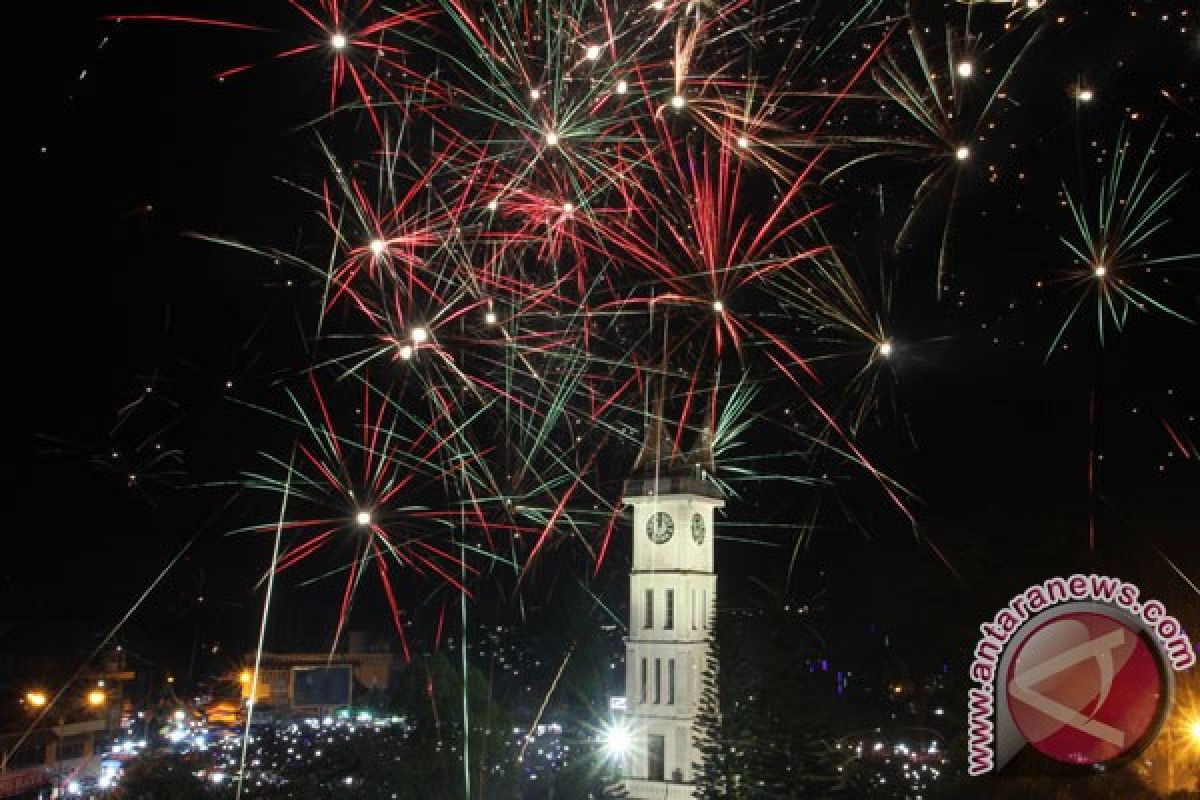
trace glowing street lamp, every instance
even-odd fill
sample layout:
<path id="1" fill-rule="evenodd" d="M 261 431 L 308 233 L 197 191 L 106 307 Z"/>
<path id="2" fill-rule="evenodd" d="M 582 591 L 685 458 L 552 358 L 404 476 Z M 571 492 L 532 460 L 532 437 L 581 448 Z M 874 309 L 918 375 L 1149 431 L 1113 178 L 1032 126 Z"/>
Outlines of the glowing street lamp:
<path id="1" fill-rule="evenodd" d="M 602 738 L 605 753 L 608 758 L 615 760 L 620 760 L 631 751 L 633 744 L 633 737 L 631 732 L 624 724 L 617 722 L 610 725 L 603 731 Z"/>
<path id="2" fill-rule="evenodd" d="M 330 43 L 331 47 L 336 51 L 341 51 L 347 46 L 348 40 L 345 34 L 338 32 L 340 33 L 335 33 L 331 36 Z"/>
<path id="3" fill-rule="evenodd" d="M 28 705 L 34 708 L 40 708 L 45 706 L 48 702 L 48 698 L 45 692 L 40 690 L 33 690 L 26 693 L 25 700 Z"/>
<path id="4" fill-rule="evenodd" d="M 87 693 L 86 698 L 87 704 L 94 708 L 102 706 L 106 703 L 107 697 L 106 693 L 100 689 L 93 689 Z"/>
<path id="5" fill-rule="evenodd" d="M 358 526 L 363 527 L 371 525 L 372 521 L 372 516 L 370 512 L 366 510 L 361 510 L 356 513 L 355 519 Z"/>

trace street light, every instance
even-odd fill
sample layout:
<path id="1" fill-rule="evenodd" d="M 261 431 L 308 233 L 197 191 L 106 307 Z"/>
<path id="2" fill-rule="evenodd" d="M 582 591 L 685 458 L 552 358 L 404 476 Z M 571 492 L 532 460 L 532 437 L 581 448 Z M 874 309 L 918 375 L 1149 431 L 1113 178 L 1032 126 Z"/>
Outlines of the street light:
<path id="1" fill-rule="evenodd" d="M 48 700 L 46 693 L 40 690 L 33 690 L 26 693 L 25 698 L 26 703 L 32 707 L 37 708 L 43 707 L 47 704 Z"/>
<path id="2" fill-rule="evenodd" d="M 86 699 L 88 705 L 94 708 L 102 706 L 105 704 L 107 697 L 105 692 L 100 689 L 93 689 L 87 693 Z"/>
<path id="3" fill-rule="evenodd" d="M 632 749 L 633 739 L 631 731 L 623 724 L 619 722 L 614 722 L 605 729 L 602 735 L 604 750 L 607 757 L 613 760 L 620 760 Z"/>

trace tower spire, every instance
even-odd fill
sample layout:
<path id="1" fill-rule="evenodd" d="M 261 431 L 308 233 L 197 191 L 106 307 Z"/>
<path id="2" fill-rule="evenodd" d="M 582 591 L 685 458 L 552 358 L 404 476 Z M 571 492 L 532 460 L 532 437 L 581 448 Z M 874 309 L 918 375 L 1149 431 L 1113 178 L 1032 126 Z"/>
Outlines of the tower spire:
<path id="1" fill-rule="evenodd" d="M 699 432 L 687 460 L 692 468 L 701 470 L 712 476 L 716 471 L 715 460 L 713 449 L 714 433 L 707 423 Z"/>
<path id="2" fill-rule="evenodd" d="M 653 470 L 656 466 L 668 466 L 672 451 L 672 443 L 666 432 L 665 411 L 665 392 L 660 389 L 651 399 L 653 408 L 647 420 L 643 444 L 633 466 L 634 472 L 641 468 L 648 472 Z"/>

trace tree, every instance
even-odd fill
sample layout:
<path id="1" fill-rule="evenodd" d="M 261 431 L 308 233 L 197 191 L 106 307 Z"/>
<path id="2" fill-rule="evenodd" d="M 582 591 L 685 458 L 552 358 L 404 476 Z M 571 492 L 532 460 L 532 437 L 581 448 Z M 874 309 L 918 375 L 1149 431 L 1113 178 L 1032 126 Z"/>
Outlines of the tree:
<path id="1" fill-rule="evenodd" d="M 734 800 L 766 798 L 825 798 L 840 787 L 849 755 L 836 747 L 836 729 L 852 724 L 839 704 L 829 677 L 817 667 L 810 633 L 795 613 L 782 609 L 718 609 L 714 619 L 708 659 L 694 733 L 701 760 L 695 767 L 695 798 Z"/>

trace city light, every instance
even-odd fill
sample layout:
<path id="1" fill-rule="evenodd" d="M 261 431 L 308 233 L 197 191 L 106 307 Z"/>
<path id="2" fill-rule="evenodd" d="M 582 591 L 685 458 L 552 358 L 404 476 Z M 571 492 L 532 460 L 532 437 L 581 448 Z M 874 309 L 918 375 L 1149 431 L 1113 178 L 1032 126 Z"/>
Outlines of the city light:
<path id="1" fill-rule="evenodd" d="M 243 684 L 248 684 L 252 678 L 252 673 L 248 670 L 242 670 L 239 676 L 239 682 Z"/>
<path id="2" fill-rule="evenodd" d="M 557 133 L 553 131 L 550 131 L 545 134 L 545 142 L 548 147 L 556 147 L 559 142 L 559 137 Z"/>
<path id="3" fill-rule="evenodd" d="M 423 327 L 417 327 L 412 329 L 411 334 L 412 341 L 416 344 L 421 344 L 428 340 L 429 336 L 428 330 Z"/>
<path id="4" fill-rule="evenodd" d="M 25 699 L 26 703 L 32 707 L 37 708 L 43 707 L 47 704 L 48 700 L 46 693 L 39 690 L 26 692 Z"/>
<path id="5" fill-rule="evenodd" d="M 955 156 L 957 160 L 964 161 L 968 159 L 970 155 L 970 149 L 965 145 L 960 145 L 955 151 Z"/>
<path id="6" fill-rule="evenodd" d="M 89 706 L 96 707 L 104 705 L 107 698 L 106 694 L 103 690 L 95 689 L 88 692 L 86 699 Z"/>
<path id="7" fill-rule="evenodd" d="M 339 51 L 344 49 L 348 43 L 347 37 L 342 33 L 336 33 L 331 36 L 330 42 L 332 49 Z"/>
<path id="8" fill-rule="evenodd" d="M 372 254 L 377 257 L 383 254 L 386 249 L 386 243 L 381 239 L 372 239 L 369 245 L 369 248 Z"/>
<path id="9" fill-rule="evenodd" d="M 586 58 L 593 61 L 598 60 L 601 54 L 601 47 L 597 45 L 589 45 L 586 50 Z"/>
<path id="10" fill-rule="evenodd" d="M 629 729 L 623 723 L 615 722 L 607 727 L 602 736 L 605 753 L 610 759 L 620 759 L 632 749 L 633 737 Z"/>
<path id="11" fill-rule="evenodd" d="M 676 109 L 682 109 L 686 103 L 686 99 L 681 94 L 675 94 L 671 99 L 671 106 Z"/>
<path id="12" fill-rule="evenodd" d="M 619 80 L 616 85 L 616 93 L 621 94 L 625 94 L 628 90 L 628 84 L 626 80 Z"/>
<path id="13" fill-rule="evenodd" d="M 969 61 L 962 61 L 957 66 L 957 71 L 958 75 L 965 78 L 970 77 L 973 73 L 973 64 Z"/>
<path id="14" fill-rule="evenodd" d="M 889 358 L 892 354 L 894 350 L 894 346 L 890 340 L 885 340 L 879 344 L 879 352 L 882 357 Z"/>
<path id="15" fill-rule="evenodd" d="M 1191 722 L 1188 728 L 1189 734 L 1191 738 L 1196 745 L 1200 746 L 1200 718 L 1198 718 Z"/>
<path id="16" fill-rule="evenodd" d="M 370 512 L 366 510 L 361 510 L 356 513 L 355 520 L 357 525 L 365 527 L 370 525 L 372 521 L 372 517 Z"/>

